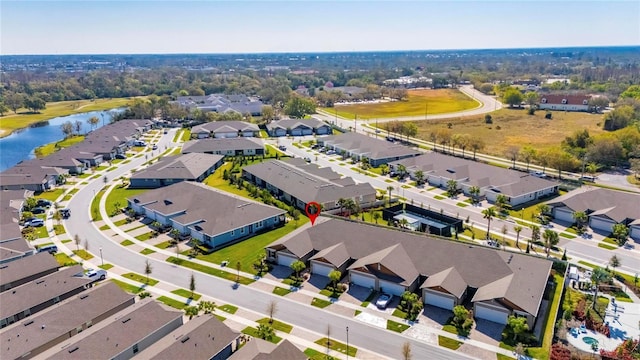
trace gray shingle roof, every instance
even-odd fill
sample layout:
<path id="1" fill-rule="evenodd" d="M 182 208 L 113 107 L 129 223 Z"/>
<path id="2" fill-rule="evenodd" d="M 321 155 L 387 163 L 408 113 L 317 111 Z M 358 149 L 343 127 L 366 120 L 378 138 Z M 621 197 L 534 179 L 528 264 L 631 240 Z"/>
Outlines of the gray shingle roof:
<path id="1" fill-rule="evenodd" d="M 237 137 L 239 138 L 210 138 L 198 140 L 193 140 L 186 142 L 183 146 L 182 152 L 185 153 L 199 152 L 200 153 L 221 151 L 254 149 L 256 150 L 265 148 L 261 139 L 251 138 Z"/>
<path id="2" fill-rule="evenodd" d="M 239 350 L 230 357 L 229 360 L 307 360 L 307 356 L 293 344 L 285 339 L 278 345 L 256 338 L 248 342 Z"/>
<path id="3" fill-rule="evenodd" d="M 348 132 L 343 134 L 329 136 L 318 139 L 319 143 L 327 144 L 341 148 L 351 152 L 363 155 L 372 160 L 393 158 L 396 157 L 415 156 L 422 153 L 403 145 L 395 144 L 388 141 L 382 140 L 369 136 L 354 132 Z"/>
<path id="4" fill-rule="evenodd" d="M 380 264 L 392 272 L 402 280 L 397 282 L 405 286 L 410 286 L 419 274 L 402 244 L 396 244 L 389 247 L 370 254 L 355 261 L 348 269 L 356 269 L 369 266 L 369 265 Z M 375 267 L 371 267 L 369 270 L 375 273 Z"/>
<path id="5" fill-rule="evenodd" d="M 268 130 L 281 129 L 293 129 L 299 127 L 315 129 L 324 126 L 330 126 L 323 121 L 313 118 L 309 119 L 285 119 L 272 122 L 266 125 Z"/>
<path id="6" fill-rule="evenodd" d="M 53 256 L 47 252 L 43 252 L 4 264 L 0 265 L 0 285 L 5 285 L 10 283 L 14 283 L 18 281 L 49 270 L 58 269 L 60 266 Z"/>
<path id="7" fill-rule="evenodd" d="M 249 131 L 258 132 L 259 128 L 256 124 L 240 121 L 214 121 L 199 125 L 193 128 L 192 133 L 207 132 L 228 132 Z"/>
<path id="8" fill-rule="evenodd" d="M 468 285 L 462 277 L 454 267 L 452 267 L 435 274 L 429 276 L 422 285 L 421 288 L 441 287 L 448 292 L 458 298 L 461 298 Z"/>
<path id="9" fill-rule="evenodd" d="M 318 260 L 323 259 L 336 267 L 339 267 L 347 261 L 349 260 L 349 255 L 344 244 L 343 243 L 339 243 L 321 250 L 309 259 L 312 260 Z"/>
<path id="10" fill-rule="evenodd" d="M 224 156 L 218 155 L 195 153 L 190 153 L 173 157 L 165 157 L 161 159 L 156 163 L 143 170 L 137 172 L 130 178 L 135 179 L 177 179 L 194 180 L 204 174 L 222 160 Z"/>
<path id="11" fill-rule="evenodd" d="M 583 211 L 589 213 L 593 212 L 598 215 L 607 217 L 619 223 L 629 219 L 636 220 L 640 219 L 640 195 L 632 193 L 599 188 L 574 191 L 549 201 L 547 204 L 551 206 L 565 206 L 574 211 Z"/>

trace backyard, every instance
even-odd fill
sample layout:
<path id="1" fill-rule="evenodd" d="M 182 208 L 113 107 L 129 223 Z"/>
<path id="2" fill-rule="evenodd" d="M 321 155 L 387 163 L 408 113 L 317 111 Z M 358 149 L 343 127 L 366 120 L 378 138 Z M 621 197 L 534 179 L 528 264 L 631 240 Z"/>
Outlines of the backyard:
<path id="1" fill-rule="evenodd" d="M 479 106 L 478 102 L 470 98 L 458 90 L 452 89 L 424 89 L 420 90 L 408 90 L 408 99 L 404 101 L 398 101 L 378 103 L 369 103 L 346 105 L 338 105 L 333 108 L 323 108 L 323 110 L 331 114 L 337 113 L 340 116 L 349 119 L 353 119 L 357 116 L 358 119 L 366 119 L 383 118 L 405 116 L 425 116 L 425 111 L 430 115 L 461 111 L 475 108 Z"/>

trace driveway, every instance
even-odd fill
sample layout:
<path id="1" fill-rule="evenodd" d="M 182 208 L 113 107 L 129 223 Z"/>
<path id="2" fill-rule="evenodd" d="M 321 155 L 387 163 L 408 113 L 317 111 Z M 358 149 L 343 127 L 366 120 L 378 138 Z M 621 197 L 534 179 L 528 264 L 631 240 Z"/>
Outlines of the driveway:
<path id="1" fill-rule="evenodd" d="M 500 341 L 502 337 L 502 332 L 505 326 L 497 323 L 486 320 L 480 319 L 476 319 L 474 326 L 471 331 L 469 337 L 474 340 L 476 340 L 492 345 L 498 346 Z"/>

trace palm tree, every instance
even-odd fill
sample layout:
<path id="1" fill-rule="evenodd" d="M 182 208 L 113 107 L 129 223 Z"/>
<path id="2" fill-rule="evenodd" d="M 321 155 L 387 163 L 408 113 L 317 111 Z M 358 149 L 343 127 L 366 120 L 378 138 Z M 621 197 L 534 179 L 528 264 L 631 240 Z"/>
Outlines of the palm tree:
<path id="1" fill-rule="evenodd" d="M 573 217 L 576 222 L 576 226 L 578 230 L 579 233 L 582 233 L 584 225 L 586 224 L 588 219 L 587 214 L 583 211 L 576 211 L 578 212 L 574 212 Z"/>
<path id="2" fill-rule="evenodd" d="M 374 211 L 376 212 L 373 212 L 372 217 L 374 220 L 377 225 L 378 223 L 378 221 L 381 217 L 380 213 L 378 211 Z"/>
<path id="3" fill-rule="evenodd" d="M 264 324 L 259 324 L 257 328 L 257 336 L 264 340 L 268 340 L 272 339 L 274 335 L 275 335 L 274 330 L 271 326 Z"/>
<path id="4" fill-rule="evenodd" d="M 417 170 L 414 172 L 414 176 L 416 180 L 417 185 L 419 186 L 423 183 L 424 179 L 424 172 L 421 170 Z"/>
<path id="5" fill-rule="evenodd" d="M 409 223 L 407 219 L 403 217 L 399 222 L 401 228 L 405 229 L 407 228 Z"/>
<path id="6" fill-rule="evenodd" d="M 345 207 L 346 201 L 346 199 L 344 198 L 339 198 L 337 202 L 337 206 L 338 205 L 340 210 L 340 214 L 344 213 L 342 209 Z"/>
<path id="7" fill-rule="evenodd" d="M 399 180 L 403 180 L 406 174 L 406 166 L 402 164 L 398 164 L 397 167 L 397 171 L 399 175 Z"/>
<path id="8" fill-rule="evenodd" d="M 503 212 L 507 203 L 508 203 L 508 197 L 503 194 L 498 194 L 495 201 L 495 205 L 497 208 L 499 212 Z"/>
<path id="9" fill-rule="evenodd" d="M 557 244 L 559 240 L 558 233 L 555 232 L 549 229 L 547 229 L 543 232 L 542 237 L 543 237 L 546 250 L 547 257 L 549 257 L 551 247 Z"/>
<path id="10" fill-rule="evenodd" d="M 451 179 L 447 181 L 446 186 L 447 190 L 446 190 L 449 196 L 449 197 L 453 197 L 457 194 L 458 190 L 458 184 L 456 180 Z"/>
<path id="11" fill-rule="evenodd" d="M 392 189 L 393 191 L 394 187 L 390 185 L 387 188 L 389 199 L 389 204 L 391 203 Z"/>
<path id="12" fill-rule="evenodd" d="M 482 211 L 483 216 L 486 220 L 487 218 L 488 224 L 486 238 L 489 239 L 490 237 L 490 225 L 492 218 L 494 218 L 497 214 L 493 206 Z"/>
<path id="13" fill-rule="evenodd" d="M 149 276 L 152 272 L 153 268 L 148 259 L 146 260 L 145 261 L 145 265 L 144 272 L 146 276 L 146 284 L 150 283 L 149 282 Z"/>
<path id="14" fill-rule="evenodd" d="M 473 203 L 477 203 L 479 199 L 480 191 L 481 191 L 479 187 L 477 186 L 471 186 L 469 189 L 469 194 L 471 195 Z"/>
<path id="15" fill-rule="evenodd" d="M 532 235 L 531 234 L 531 239 L 535 244 L 535 242 L 540 240 L 540 227 L 536 225 L 531 225 Z"/>
<path id="16" fill-rule="evenodd" d="M 516 241 L 516 247 L 519 248 L 519 239 L 520 233 L 523 229 L 523 227 L 519 225 L 515 225 L 513 229 L 514 229 L 514 233 L 515 231 L 517 236 Z"/>
<path id="17" fill-rule="evenodd" d="M 593 302 L 592 307 L 593 305 L 594 309 L 597 302 L 598 296 L 598 292 L 599 284 L 608 281 L 610 276 L 608 272 L 600 267 L 597 267 L 592 270 L 591 280 L 595 287 Z"/>

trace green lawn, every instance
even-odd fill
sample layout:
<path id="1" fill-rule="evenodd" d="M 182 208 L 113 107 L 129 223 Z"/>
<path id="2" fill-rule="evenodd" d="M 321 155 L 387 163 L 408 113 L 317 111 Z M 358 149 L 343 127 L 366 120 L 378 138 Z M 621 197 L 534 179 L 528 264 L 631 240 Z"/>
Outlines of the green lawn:
<path id="1" fill-rule="evenodd" d="M 135 243 L 130 240 L 127 239 L 123 241 L 120 244 L 123 246 L 129 246 L 134 244 Z"/>
<path id="2" fill-rule="evenodd" d="M 328 356 L 324 353 L 311 348 L 306 348 L 308 349 L 305 349 L 304 353 L 309 359 L 310 360 L 335 360 L 335 358 Z"/>
<path id="3" fill-rule="evenodd" d="M 127 201 L 126 199 L 147 191 L 147 189 L 133 189 L 123 188 L 119 186 L 115 186 L 112 190 L 107 197 L 105 205 L 106 210 L 108 214 L 112 214 L 116 208 L 116 204 L 118 205 L 117 208 L 121 209 L 127 206 Z"/>
<path id="4" fill-rule="evenodd" d="M 122 276 L 131 280 L 139 282 L 151 286 L 155 286 L 159 281 L 149 277 L 147 282 L 147 277 L 144 275 L 139 274 L 131 272 L 129 273 L 123 274 Z"/>
<path id="5" fill-rule="evenodd" d="M 63 140 L 56 142 L 51 143 L 38 147 L 34 151 L 35 155 L 39 158 L 45 157 L 63 148 L 69 147 L 73 145 L 83 141 L 85 137 L 82 135 L 74 135 Z"/>
<path id="6" fill-rule="evenodd" d="M 444 347 L 454 350 L 456 350 L 463 344 L 462 342 L 439 335 L 438 338 L 438 345 Z"/>
<path id="7" fill-rule="evenodd" d="M 104 190 L 100 190 L 92 200 L 91 207 L 91 214 L 93 221 L 98 221 L 102 220 L 102 218 L 99 209 L 99 205 L 101 197 L 104 195 Z"/>
<path id="8" fill-rule="evenodd" d="M 221 310 L 231 314 L 235 314 L 237 312 L 238 308 L 235 306 L 229 304 L 225 304 L 218 307 L 217 308 Z"/>
<path id="9" fill-rule="evenodd" d="M 155 247 L 159 248 L 160 249 L 164 249 L 168 248 L 171 244 L 170 245 L 169 241 L 166 241 L 155 245 Z"/>
<path id="10" fill-rule="evenodd" d="M 124 219 L 122 219 L 117 221 L 113 223 L 116 226 L 120 226 L 124 225 L 128 223 L 126 218 Z"/>
<path id="11" fill-rule="evenodd" d="M 393 312 L 392 315 L 398 317 L 402 319 L 405 319 L 407 317 L 407 313 L 396 308 Z"/>
<path id="12" fill-rule="evenodd" d="M 188 299 L 190 298 L 195 301 L 198 301 L 201 297 L 201 295 L 194 292 L 192 297 L 191 291 L 184 289 L 177 289 L 170 292 Z"/>
<path id="13" fill-rule="evenodd" d="M 139 252 L 144 255 L 148 255 L 156 252 L 157 251 L 147 248 L 146 248 Z"/>
<path id="14" fill-rule="evenodd" d="M 252 327 L 247 327 L 241 331 L 243 332 L 242 333 L 249 335 L 256 338 L 260 338 L 256 328 Z M 266 340 L 276 344 L 278 343 L 283 339 L 275 335 L 271 338 L 272 339 Z"/>
<path id="15" fill-rule="evenodd" d="M 401 333 L 411 327 L 409 325 L 397 322 L 391 320 L 387 320 L 387 329 L 390 330 L 400 333 Z"/>
<path id="16" fill-rule="evenodd" d="M 53 202 L 65 192 L 65 189 L 61 188 L 56 188 L 56 189 L 39 193 L 40 194 L 34 196 L 35 198 L 39 198 L 49 200 Z"/>
<path id="17" fill-rule="evenodd" d="M 288 289 L 283 288 L 279 287 L 276 286 L 273 290 L 272 293 L 273 293 L 280 296 L 285 296 L 290 293 L 292 292 Z"/>
<path id="18" fill-rule="evenodd" d="M 438 200 L 442 200 L 447 198 L 444 196 L 439 195 L 435 195 L 434 198 L 434 199 Z"/>
<path id="19" fill-rule="evenodd" d="M 511 357 L 501 354 L 496 354 L 497 356 L 497 360 L 515 360 L 515 358 Z"/>
<path id="20" fill-rule="evenodd" d="M 54 255 L 54 257 L 58 263 L 62 266 L 72 266 L 78 264 L 77 262 L 72 259 L 67 255 L 65 253 L 59 252 Z"/>
<path id="21" fill-rule="evenodd" d="M 347 354 L 347 346 L 343 343 L 337 341 L 331 338 L 329 345 L 329 349 L 339 352 L 343 354 Z M 315 341 L 315 343 L 324 347 L 327 347 L 327 342 L 330 340 L 325 337 Z M 348 351 L 348 355 L 351 357 L 355 357 L 358 349 L 352 346 L 349 346 Z"/>
<path id="22" fill-rule="evenodd" d="M 35 233 L 36 238 L 45 238 L 49 237 L 49 234 L 47 229 L 46 226 L 40 226 L 42 227 L 37 227 Z"/>
<path id="23" fill-rule="evenodd" d="M 123 290 L 129 293 L 137 294 L 145 289 L 141 286 L 132 285 L 128 283 L 114 279 L 109 280 L 113 282 L 117 285 Z"/>
<path id="24" fill-rule="evenodd" d="M 295 221 L 291 221 L 281 227 L 258 235 L 243 241 L 224 248 L 207 255 L 198 255 L 197 259 L 203 260 L 219 264 L 223 261 L 228 260 L 230 268 L 235 268 L 235 264 L 240 261 L 242 267 L 242 271 L 255 274 L 252 264 L 255 262 L 258 255 L 264 252 L 264 248 L 269 244 L 291 232 L 296 229 Z M 309 221 L 307 217 L 301 216 L 298 222 L 298 227 Z"/>
<path id="25" fill-rule="evenodd" d="M 103 265 L 97 266 L 100 268 L 104 270 L 108 270 L 114 267 L 114 265 L 108 263 Z"/>
<path id="26" fill-rule="evenodd" d="M 84 260 L 89 260 L 93 258 L 94 256 L 89 253 L 85 250 L 84 249 L 81 249 L 77 250 L 73 250 L 73 253 Z"/>
<path id="27" fill-rule="evenodd" d="M 609 250 L 614 250 L 618 248 L 617 246 L 608 245 L 608 244 L 601 242 L 599 244 L 598 242 L 598 247 L 603 248 Z"/>
<path id="28" fill-rule="evenodd" d="M 279 321 L 274 319 L 272 323 L 269 323 L 270 318 L 264 318 L 256 321 L 260 324 L 265 324 L 271 326 L 275 330 L 287 333 L 291 333 L 293 326 Z"/>
<path id="29" fill-rule="evenodd" d="M 317 298 L 313 298 L 311 304 L 313 306 L 320 308 L 324 308 L 332 304 L 331 303 L 330 301 L 329 301 Z"/>
<path id="30" fill-rule="evenodd" d="M 177 309 L 182 310 L 189 305 L 187 305 L 187 304 L 177 300 L 165 296 L 161 296 L 157 298 L 157 300 L 162 302 L 167 305 Z"/>
<path id="31" fill-rule="evenodd" d="M 464 202 L 459 202 L 455 205 L 463 208 L 469 206 L 469 204 Z"/>
<path id="32" fill-rule="evenodd" d="M 618 242 L 611 238 L 607 237 L 603 239 L 602 242 L 609 244 L 614 245 L 617 247 L 619 246 Z"/>
<path id="33" fill-rule="evenodd" d="M 185 260 L 181 258 L 179 259 L 175 257 L 168 257 L 167 262 L 173 263 L 177 265 L 182 266 L 211 275 L 229 280 L 235 282 L 237 277 L 236 274 L 213 268 L 205 266 L 189 261 Z M 239 283 L 245 285 L 253 283 L 255 280 L 240 276 Z"/>
<path id="34" fill-rule="evenodd" d="M 136 239 L 141 241 L 145 241 L 152 238 L 152 237 L 154 233 L 155 232 L 151 231 L 137 236 L 135 236 Z"/>

